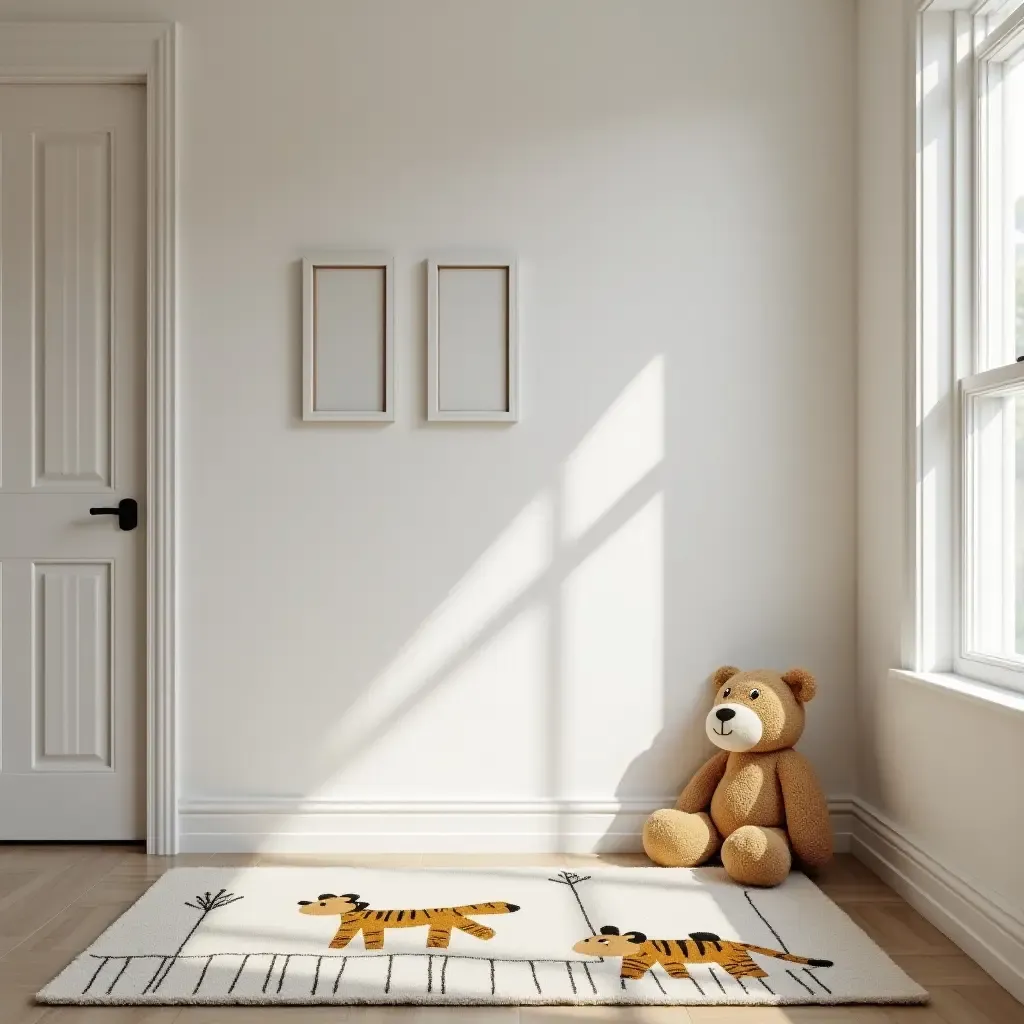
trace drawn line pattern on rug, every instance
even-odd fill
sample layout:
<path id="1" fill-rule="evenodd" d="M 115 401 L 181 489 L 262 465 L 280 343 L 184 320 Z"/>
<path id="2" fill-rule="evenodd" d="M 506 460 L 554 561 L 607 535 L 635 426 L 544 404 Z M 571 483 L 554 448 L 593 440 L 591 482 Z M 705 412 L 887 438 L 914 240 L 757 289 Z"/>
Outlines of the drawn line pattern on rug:
<path id="1" fill-rule="evenodd" d="M 126 956 L 125 962 L 120 971 L 111 983 L 107 991 L 108 996 L 112 993 L 114 987 L 126 971 L 133 958 L 132 956 Z"/>
<path id="2" fill-rule="evenodd" d="M 178 961 L 206 960 L 192 993 L 197 996 L 214 961 L 218 957 L 243 957 L 226 993 L 233 994 L 243 975 L 251 957 L 271 957 L 270 964 L 263 979 L 261 990 L 264 995 L 269 991 L 282 994 L 291 958 L 316 956 L 317 960 L 310 995 L 317 995 L 324 954 L 242 953 L 227 952 L 199 955 L 184 954 L 183 949 L 211 912 L 244 898 L 222 889 L 215 893 L 205 892 L 185 901 L 185 905 L 201 912 L 198 918 L 173 954 L 88 955 L 101 961 L 81 993 L 87 996 L 110 961 L 124 961 L 105 991 L 110 997 L 134 960 L 160 959 L 157 968 L 142 990 L 143 995 L 157 993 Z M 599 994 L 587 960 L 493 958 L 480 956 L 405 952 L 397 953 L 365 954 L 354 959 L 388 959 L 387 972 L 383 987 L 384 995 L 390 994 L 395 956 L 427 957 L 426 992 L 434 992 L 433 955 L 441 955 L 440 994 L 447 995 L 447 968 L 450 960 L 486 961 L 489 965 L 491 996 L 497 993 L 497 964 L 527 963 L 538 995 L 544 995 L 535 965 L 539 963 L 564 965 L 573 996 L 578 996 L 579 990 L 572 968 L 573 963 L 582 966 L 594 995 Z M 591 935 L 597 934 L 577 887 L 592 878 L 563 870 L 558 877 L 548 880 L 569 887 Z M 747 903 L 786 953 L 790 950 L 781 936 L 754 902 L 748 890 L 743 890 Z M 332 989 L 332 997 L 337 994 L 350 955 L 328 956 L 341 961 Z M 832 995 L 831 990 L 807 967 L 802 970 L 825 994 Z M 785 973 L 811 996 L 816 992 L 788 968 Z M 650 976 L 662 994 L 667 995 L 664 985 L 656 973 L 651 972 Z M 709 968 L 713 980 L 723 994 L 727 992 L 713 968 Z M 275 989 L 271 987 L 279 957 L 283 963 Z M 706 998 L 706 993 L 697 980 L 691 976 L 685 979 L 692 982 L 701 996 Z M 772 995 L 776 994 L 763 978 L 759 978 L 761 985 Z M 735 980 L 743 992 L 749 996 L 749 991 L 738 976 Z M 621 989 L 626 990 L 626 978 L 620 980 Z"/>
<path id="3" fill-rule="evenodd" d="M 784 952 L 788 954 L 790 950 L 778 932 L 752 900 L 749 890 L 744 889 L 743 893 L 750 907 L 765 925 L 779 944 Z M 804 972 L 824 990 L 827 994 L 831 995 L 831 990 L 807 967 L 803 967 Z M 788 974 L 796 980 L 800 980 L 788 969 Z M 767 984 L 761 979 L 767 989 Z"/>
<path id="4" fill-rule="evenodd" d="M 109 957 L 98 957 L 102 961 L 84 989 L 82 994 L 86 994 L 89 992 L 97 978 L 111 958 Z M 96 956 L 95 954 L 91 954 L 89 955 Z"/>
<path id="5" fill-rule="evenodd" d="M 814 994 L 814 990 L 804 982 L 791 970 L 787 969 L 786 973 L 805 989 L 809 993 L 813 995 Z"/>
<path id="6" fill-rule="evenodd" d="M 143 989 L 140 995 L 155 994 L 154 980 L 159 976 L 161 984 L 169 972 L 163 968 L 170 962 L 187 963 L 202 961 L 203 967 L 190 993 L 197 997 L 214 973 L 215 962 L 224 958 L 242 959 L 226 990 L 227 995 L 234 994 L 253 958 L 269 958 L 269 966 L 251 965 L 259 971 L 255 984 L 263 995 L 282 995 L 292 960 L 312 958 L 316 961 L 309 996 L 327 998 L 320 985 L 325 960 L 341 962 L 331 988 L 331 996 L 337 996 L 349 960 L 362 961 L 387 961 L 386 971 L 380 984 L 385 995 L 391 993 L 395 958 L 426 958 L 426 991 L 433 994 L 437 989 L 434 959 L 441 958 L 440 995 L 448 994 L 448 966 L 451 961 L 484 962 L 488 964 L 491 996 L 497 995 L 499 983 L 499 965 L 527 964 L 537 994 L 543 996 L 546 990 L 537 972 L 537 964 L 556 965 L 564 969 L 568 986 L 555 985 L 555 994 L 562 990 L 579 998 L 581 986 L 572 967 L 581 967 L 594 997 L 600 994 L 591 969 L 595 964 L 586 960 L 495 958 L 472 955 L 404 952 L 360 954 L 274 953 L 269 952 L 223 952 L 211 954 L 145 954 L 117 955 L 85 954 L 99 963 L 82 993 L 87 994 L 94 988 L 103 971 L 110 965 L 116 973 L 106 989 L 106 995 L 112 996 L 133 961 L 158 960 L 157 968 Z M 662 978 L 652 971 L 643 977 L 650 978 L 663 996 L 668 994 Z M 790 970 L 786 974 L 806 992 L 813 995 L 815 991 Z M 703 998 L 708 994 L 693 975 L 683 979 L 671 979 L 691 982 Z M 708 971 L 722 995 L 728 993 L 712 966 Z M 808 970 L 808 974 L 826 993 L 831 994 L 822 982 Z M 741 978 L 733 978 L 745 994 L 751 994 Z M 773 995 L 778 994 L 762 979 L 757 980 Z M 618 978 L 620 990 L 627 991 L 626 979 Z M 637 979 L 633 984 L 638 984 L 645 979 Z"/>
<path id="7" fill-rule="evenodd" d="M 818 985 L 828 994 L 832 995 L 831 989 L 823 982 L 808 968 L 804 968 L 804 972 Z"/>
<path id="8" fill-rule="evenodd" d="M 596 996 L 598 993 L 596 985 L 590 973 L 590 965 L 584 962 L 582 966 L 589 982 L 594 995 Z"/>

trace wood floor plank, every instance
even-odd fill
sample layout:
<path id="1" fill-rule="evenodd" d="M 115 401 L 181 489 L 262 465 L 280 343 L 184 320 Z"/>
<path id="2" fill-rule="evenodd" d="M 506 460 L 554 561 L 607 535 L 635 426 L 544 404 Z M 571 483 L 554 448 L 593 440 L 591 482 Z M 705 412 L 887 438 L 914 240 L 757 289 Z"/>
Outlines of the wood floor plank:
<path id="1" fill-rule="evenodd" d="M 812 881 L 833 900 L 842 905 L 847 900 L 854 900 L 861 903 L 876 902 L 903 903 L 902 898 L 864 865 L 849 854 L 842 854 L 836 856 L 827 866 L 806 872 Z"/>
<path id="2" fill-rule="evenodd" d="M 387 854 L 365 855 L 279 853 L 258 854 L 258 866 L 297 866 L 301 867 L 314 866 L 413 868 L 421 866 L 421 854 Z"/>
<path id="3" fill-rule="evenodd" d="M 560 868 L 566 866 L 566 856 L 558 854 L 531 853 L 515 854 L 482 854 L 426 854 L 421 856 L 420 867 L 543 867 Z"/>
<path id="4" fill-rule="evenodd" d="M 961 952 L 955 944 L 906 903 L 885 901 L 848 901 L 842 904 L 844 911 L 877 943 L 891 955 L 956 955 Z"/>
<path id="5" fill-rule="evenodd" d="M 691 1024 L 690 1007 L 521 1007 L 519 1011 L 519 1024 L 571 1024 L 575 1022 L 582 1024 Z M 747 1024 L 759 1024 L 750 1020 Z"/>
<path id="6" fill-rule="evenodd" d="M 984 985 L 957 987 L 936 987 L 931 992 L 934 1009 L 946 1024 L 1022 1024 L 1024 1020 L 1024 1007 L 1005 990 L 995 983 Z"/>
<path id="7" fill-rule="evenodd" d="M 520 1007 L 519 1018 L 521 1024 L 615 1024 L 690 1024 L 692 1008 L 673 1007 L 634 1006 L 627 1008 L 604 1006 L 581 1006 L 577 1007 Z M 749 1020 L 747 1024 L 759 1024 Z"/>
<path id="8" fill-rule="evenodd" d="M 183 1007 L 47 1007 L 42 1016 L 38 1018 L 39 1024 L 170 1024 L 179 1019 L 184 1011 Z"/>
<path id="9" fill-rule="evenodd" d="M 995 984 L 992 978 L 967 956 L 963 954 L 953 955 L 911 955 L 891 954 L 891 958 L 912 978 L 929 991 L 933 991 L 939 988 Z"/>
<path id="10" fill-rule="evenodd" d="M 621 852 L 619 853 L 584 854 L 568 854 L 564 856 L 566 866 L 577 868 L 591 866 L 623 866 L 648 867 L 652 866 L 651 862 L 644 853 L 632 852 Z"/>
<path id="11" fill-rule="evenodd" d="M 461 1021 L 465 1024 L 518 1024 L 518 1010 L 514 1007 L 483 1007 L 461 1008 L 402 1006 L 398 1007 L 374 1006 L 346 1007 L 250 1007 L 190 1007 L 183 1011 L 179 1024 L 450 1024 Z M 75 1024 L 72 1019 L 66 1024 Z"/>
<path id="12" fill-rule="evenodd" d="M 109 849 L 98 849 L 83 853 L 80 859 L 53 871 L 48 859 L 35 880 L 11 892 L 0 903 L 0 954 L 6 954 L 19 945 L 36 931 L 85 894 L 108 874 L 123 859 L 123 853 Z"/>

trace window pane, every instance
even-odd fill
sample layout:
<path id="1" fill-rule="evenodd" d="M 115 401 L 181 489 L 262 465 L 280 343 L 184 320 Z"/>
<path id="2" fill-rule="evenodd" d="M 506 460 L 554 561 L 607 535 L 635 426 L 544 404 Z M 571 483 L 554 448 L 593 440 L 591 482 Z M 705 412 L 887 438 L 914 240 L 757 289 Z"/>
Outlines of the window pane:
<path id="1" fill-rule="evenodd" d="M 1014 602 L 1015 612 L 1015 638 L 1014 649 L 1017 654 L 1024 656 L 1024 394 L 1019 394 L 1012 398 L 1014 419 L 1014 527 L 1013 535 L 1015 570 L 1014 574 L 1015 588 Z"/>
<path id="2" fill-rule="evenodd" d="M 1024 385 L 1013 385 L 996 394 L 980 394 L 969 398 L 965 406 L 966 450 L 965 536 L 968 542 L 964 567 L 965 597 L 967 601 L 963 651 L 968 656 L 977 655 L 1013 663 L 1006 668 L 1024 669 Z"/>
<path id="3" fill-rule="evenodd" d="M 1004 252 L 1007 258 L 1007 283 L 1012 294 L 1013 356 L 1024 356 L 1024 61 L 1007 68 L 1006 74 L 1006 107 L 1004 112 L 1006 129 L 1005 229 L 1006 235 Z"/>
<path id="4" fill-rule="evenodd" d="M 1014 200 L 1014 266 L 1015 278 L 1014 293 L 1015 315 L 1015 357 L 1024 356 L 1024 193 L 1024 189 L 1018 186 L 1016 198 Z"/>
<path id="5" fill-rule="evenodd" d="M 1015 658 L 1024 653 L 1024 392 L 977 397 L 971 402 L 969 448 L 971 491 L 968 497 L 968 535 L 971 542 L 969 635 L 965 637 L 967 650 L 1001 658 Z"/>

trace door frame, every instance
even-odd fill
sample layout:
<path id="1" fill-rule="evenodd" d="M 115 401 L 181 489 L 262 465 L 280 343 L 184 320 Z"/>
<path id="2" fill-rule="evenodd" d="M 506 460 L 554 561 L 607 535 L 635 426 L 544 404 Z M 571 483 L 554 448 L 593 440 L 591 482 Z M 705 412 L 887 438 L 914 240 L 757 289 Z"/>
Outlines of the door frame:
<path id="1" fill-rule="evenodd" d="M 177 625 L 178 568 L 177 564 L 178 304 L 177 25 L 170 23 L 1 22 L 0 27 L 0 83 L 80 84 L 143 83 L 147 94 L 147 184 L 146 495 L 146 753 L 147 853 L 174 854 L 178 848 L 177 696 L 178 692 Z"/>

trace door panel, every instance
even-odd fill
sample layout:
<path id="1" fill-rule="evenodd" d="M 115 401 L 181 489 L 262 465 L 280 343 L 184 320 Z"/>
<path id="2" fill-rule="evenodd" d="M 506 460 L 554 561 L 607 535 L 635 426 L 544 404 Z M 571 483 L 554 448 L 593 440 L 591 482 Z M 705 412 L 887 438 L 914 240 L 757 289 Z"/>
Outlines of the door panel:
<path id="1" fill-rule="evenodd" d="M 141 86 L 55 86 L 1 85 L 0 90 L 0 465 L 0 839 L 131 839 L 144 837 L 145 550 L 144 523 L 145 181 L 145 92 Z M 116 516 L 90 515 L 90 508 L 115 506 L 122 497 L 135 497 L 143 508 L 139 529 L 120 532 Z"/>

